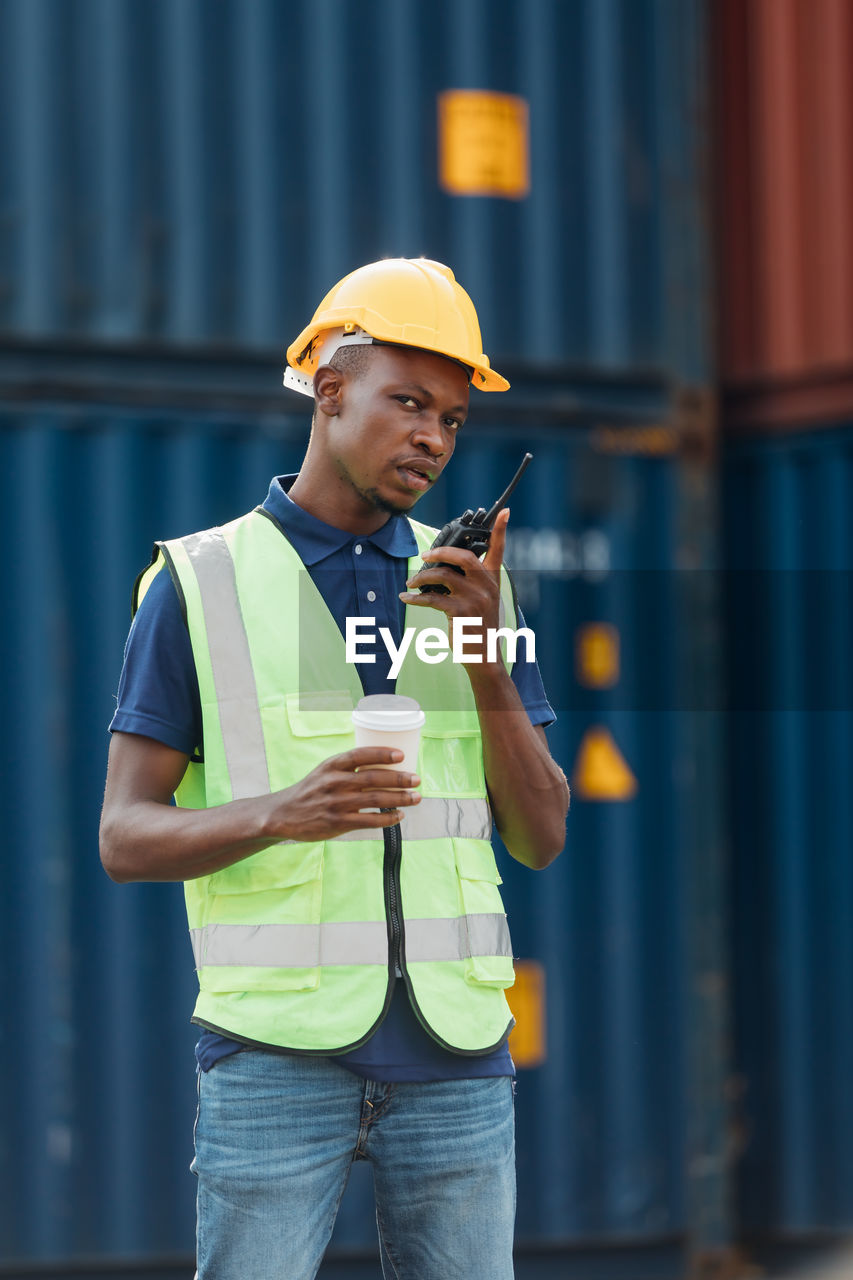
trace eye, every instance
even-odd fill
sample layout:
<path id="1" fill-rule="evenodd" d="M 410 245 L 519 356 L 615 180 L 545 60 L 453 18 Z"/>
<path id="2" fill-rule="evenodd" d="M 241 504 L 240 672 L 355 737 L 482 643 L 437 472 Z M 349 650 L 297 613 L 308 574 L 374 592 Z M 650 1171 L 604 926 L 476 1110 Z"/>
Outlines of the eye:
<path id="1" fill-rule="evenodd" d="M 418 409 L 422 408 L 419 402 L 415 397 L 407 395 L 398 395 L 394 397 L 397 401 L 406 406 L 412 406 Z"/>
<path id="2" fill-rule="evenodd" d="M 463 420 L 458 419 L 451 417 L 447 417 L 443 420 L 445 426 L 456 431 L 460 429 L 463 425 Z"/>

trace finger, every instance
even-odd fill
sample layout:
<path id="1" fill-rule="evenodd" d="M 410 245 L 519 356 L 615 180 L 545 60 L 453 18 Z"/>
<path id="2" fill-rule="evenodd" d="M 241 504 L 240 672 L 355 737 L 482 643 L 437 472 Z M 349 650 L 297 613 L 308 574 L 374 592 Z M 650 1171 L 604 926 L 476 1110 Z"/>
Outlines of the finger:
<path id="1" fill-rule="evenodd" d="M 345 771 L 350 771 L 370 765 L 389 764 L 396 764 L 404 759 L 404 753 L 398 748 L 370 746 L 355 748 L 332 758 L 325 763 L 333 763 Z"/>
<path id="2" fill-rule="evenodd" d="M 417 589 L 427 584 L 442 583 L 449 586 L 458 586 L 463 583 L 466 575 L 446 565 L 436 564 L 423 567 L 405 581 L 408 589 Z"/>
<path id="3" fill-rule="evenodd" d="M 404 807 L 409 807 L 420 803 L 421 797 L 417 792 L 381 790 L 367 790 L 359 796 L 357 802 L 359 807 L 384 809 Z"/>
<path id="4" fill-rule="evenodd" d="M 498 514 L 492 532 L 488 549 L 482 563 L 484 567 L 493 573 L 499 573 L 502 565 L 505 551 L 507 526 L 510 514 L 509 508 L 503 508 Z"/>
<path id="5" fill-rule="evenodd" d="M 425 552 L 422 558 L 425 566 L 443 562 L 458 565 L 466 570 L 481 568 L 481 561 L 471 550 L 461 547 L 455 547 L 444 546 Z"/>
<path id="6" fill-rule="evenodd" d="M 403 815 L 399 809 L 390 808 L 380 812 L 364 812 L 354 811 L 341 818 L 336 824 L 336 829 L 340 835 L 345 832 L 369 828 L 382 828 L 395 825 L 402 821 Z"/>
<path id="7" fill-rule="evenodd" d="M 397 772 L 390 770 L 373 768 L 375 769 L 358 769 L 356 781 L 360 788 L 376 787 L 388 790 L 392 789 L 407 790 L 419 787 L 421 780 L 418 775 L 405 772 Z"/>
<path id="8" fill-rule="evenodd" d="M 407 605 L 417 607 L 429 607 L 448 614 L 456 608 L 452 595 L 433 592 L 423 593 L 417 590 L 399 592 L 399 599 Z"/>
<path id="9" fill-rule="evenodd" d="M 442 595 L 455 595 L 464 589 L 466 580 L 464 576 L 447 567 L 439 566 L 434 566 L 429 569 L 420 571 L 416 576 L 409 581 L 403 595 L 421 594 L 423 588 L 440 586 L 444 589 L 440 591 L 425 592 L 427 594 Z"/>

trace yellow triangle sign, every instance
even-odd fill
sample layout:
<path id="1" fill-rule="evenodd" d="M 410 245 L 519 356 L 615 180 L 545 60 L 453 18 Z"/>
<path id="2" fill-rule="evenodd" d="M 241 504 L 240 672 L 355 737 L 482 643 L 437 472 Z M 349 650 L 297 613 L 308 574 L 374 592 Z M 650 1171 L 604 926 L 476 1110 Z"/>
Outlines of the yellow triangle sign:
<path id="1" fill-rule="evenodd" d="M 586 731 L 579 746 L 571 781 L 573 793 L 579 799 L 601 801 L 625 801 L 634 797 L 638 789 L 637 781 L 608 730 L 599 726 L 593 726 Z"/>

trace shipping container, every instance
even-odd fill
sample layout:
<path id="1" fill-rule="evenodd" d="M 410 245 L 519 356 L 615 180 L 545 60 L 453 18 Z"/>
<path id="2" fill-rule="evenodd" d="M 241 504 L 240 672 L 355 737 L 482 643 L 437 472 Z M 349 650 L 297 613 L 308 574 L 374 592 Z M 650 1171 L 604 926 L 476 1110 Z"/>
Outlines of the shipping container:
<path id="1" fill-rule="evenodd" d="M 731 813 L 736 1071 L 731 1095 L 737 1099 L 735 1137 L 740 1154 L 736 1209 L 742 1235 L 757 1248 L 853 1230 L 850 1157 L 853 1117 L 847 1086 L 853 1064 L 850 978 L 853 955 L 853 884 L 850 877 L 851 628 L 850 495 L 853 400 L 853 245 L 850 221 L 851 193 L 853 12 L 845 0 L 728 0 L 713 8 L 722 401 L 726 618 L 729 711 L 727 752 Z"/>
<path id="2" fill-rule="evenodd" d="M 831 431 L 732 443 L 726 451 L 725 486 L 730 702 L 729 760 L 732 819 L 737 1056 L 740 1163 L 739 1214 L 744 1234 L 754 1240 L 781 1240 L 853 1231 L 853 1106 L 849 1085 L 853 1069 L 853 796 L 853 690 L 850 655 L 853 638 L 853 501 L 853 426 L 847 421 Z"/>
<path id="3" fill-rule="evenodd" d="M 704 323 L 697 324 L 694 291 L 701 288 L 701 229 L 693 216 L 701 130 L 701 6 L 694 0 L 373 0 L 355 7 L 344 0 L 317 0 L 311 7 L 279 0 L 5 0 L 0 7 L 0 336 L 242 350 L 278 349 L 296 336 L 333 282 L 366 260 L 423 254 L 451 263 L 477 303 L 490 356 L 545 367 L 572 364 L 613 371 L 645 365 L 695 379 L 708 349 Z M 503 195 L 464 196 L 440 185 L 439 156 L 450 151 L 468 168 L 500 162 L 512 140 L 529 177 Z M 486 123 L 471 131 L 461 108 L 439 135 L 439 95 L 478 92 Z M 507 100 L 518 118 L 500 114 Z"/>
<path id="4" fill-rule="evenodd" d="M 539 662 L 559 720 L 550 733 L 554 753 L 574 782 L 575 795 L 566 852 L 550 871 L 536 876 L 500 854 L 516 954 L 540 967 L 546 990 L 545 1046 L 536 1065 L 519 1066 L 519 1275 L 647 1274 L 682 1275 L 700 1204 L 718 1213 L 726 1170 L 711 1109 L 722 1066 L 722 1043 L 709 1038 L 707 991 L 690 916 L 700 905 L 706 934 L 708 901 L 696 902 L 697 858 L 708 864 L 696 828 L 709 780 L 699 767 L 702 722 L 714 708 L 697 699 L 690 624 L 696 575 L 677 568 L 696 553 L 681 511 L 685 437 L 665 387 L 646 385 L 603 416 L 599 389 L 572 387 L 576 413 L 492 421 L 487 401 L 478 405 L 445 480 L 418 512 L 434 523 L 497 496 L 527 447 L 535 459 L 514 498 L 511 552 L 521 604 L 537 636 Z M 194 1187 L 189 1169 L 194 1109 L 192 961 L 178 886 L 111 884 L 97 862 L 97 828 L 111 711 L 129 615 L 129 588 L 153 540 L 225 520 L 262 500 L 271 476 L 299 466 L 309 417 L 288 412 L 229 413 L 20 401 L 0 413 L 2 509 L 14 611 L 0 662 L 7 729 L 1 787 L 7 822 L 8 875 L 0 931 L 4 972 L 11 975 L 1 1058 L 0 1232 L 2 1265 L 142 1264 L 165 1269 L 192 1249 Z M 333 1242 L 339 1260 L 375 1249 L 369 1172 L 356 1169 Z M 713 1082 L 702 1096 L 696 1057 Z"/>
<path id="5" fill-rule="evenodd" d="M 720 360 L 726 394 L 725 429 L 763 430 L 836 422 L 853 413 L 853 224 L 849 215 L 853 198 L 853 10 L 847 0 L 725 0 L 710 7 L 715 21 L 714 89 L 717 104 L 716 185 L 718 195 Z"/>

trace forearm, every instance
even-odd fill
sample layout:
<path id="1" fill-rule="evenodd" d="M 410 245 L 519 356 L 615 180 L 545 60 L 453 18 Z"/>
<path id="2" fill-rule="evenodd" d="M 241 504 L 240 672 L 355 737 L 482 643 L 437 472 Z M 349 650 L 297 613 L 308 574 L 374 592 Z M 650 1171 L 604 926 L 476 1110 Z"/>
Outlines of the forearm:
<path id="1" fill-rule="evenodd" d="M 508 850 L 515 859 L 534 869 L 544 868 L 558 856 L 565 844 L 565 823 L 569 805 L 569 789 L 564 773 L 550 755 L 542 732 L 532 725 L 514 684 L 504 667 L 482 665 L 467 668 L 476 702 L 482 737 L 485 774 L 492 808 L 498 830 Z"/>
<path id="2" fill-rule="evenodd" d="M 175 807 L 152 799 L 139 799 L 127 804 L 105 806 L 101 824 L 100 841 L 102 862 L 110 877 L 120 883 L 135 881 L 185 881 L 220 870 L 266 847 L 276 839 L 266 832 L 270 797 L 257 797 L 202 810 Z"/>
<path id="3" fill-rule="evenodd" d="M 107 873 L 117 882 L 191 880 L 227 867 L 274 844 L 289 841 L 310 843 L 333 839 L 349 831 L 388 826 L 400 821 L 402 807 L 419 803 L 418 776 L 394 768 L 403 758 L 401 750 L 384 747 L 361 747 L 327 759 L 289 788 L 252 798 L 240 799 L 203 809 L 175 808 L 168 801 L 183 779 L 188 756 L 148 738 L 116 732 L 112 738 L 100 835 L 101 860 Z"/>

